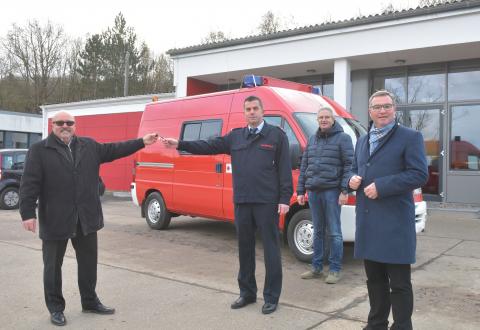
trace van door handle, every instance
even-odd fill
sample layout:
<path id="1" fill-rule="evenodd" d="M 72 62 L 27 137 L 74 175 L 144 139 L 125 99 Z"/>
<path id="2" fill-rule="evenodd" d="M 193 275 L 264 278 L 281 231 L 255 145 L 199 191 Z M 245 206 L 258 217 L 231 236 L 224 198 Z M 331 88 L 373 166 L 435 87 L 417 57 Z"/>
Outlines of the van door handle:
<path id="1" fill-rule="evenodd" d="M 215 169 L 216 173 L 222 173 L 222 163 L 218 163 L 215 165 Z"/>

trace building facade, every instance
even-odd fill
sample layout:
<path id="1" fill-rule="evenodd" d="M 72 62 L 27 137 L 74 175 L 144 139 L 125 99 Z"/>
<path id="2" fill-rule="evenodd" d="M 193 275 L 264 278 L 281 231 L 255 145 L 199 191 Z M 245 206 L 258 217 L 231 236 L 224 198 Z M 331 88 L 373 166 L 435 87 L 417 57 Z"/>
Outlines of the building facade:
<path id="1" fill-rule="evenodd" d="M 7 148 L 15 148 L 13 149 L 27 148 L 32 144 L 40 140 L 42 136 L 42 116 L 34 114 L 5 111 L 0 111 L 0 149 Z"/>
<path id="2" fill-rule="evenodd" d="M 480 124 L 480 32 L 480 0 L 467 0 L 414 9 L 400 11 L 284 31 L 273 34 L 254 36 L 217 43 L 170 50 L 174 63 L 174 79 L 177 97 L 234 88 L 238 88 L 243 76 L 248 74 L 263 75 L 311 84 L 319 87 L 323 93 L 341 104 L 364 124 L 368 126 L 368 97 L 377 89 L 387 89 L 396 95 L 398 121 L 423 132 L 428 157 L 430 178 L 423 190 L 427 199 L 448 202 L 480 203 L 480 134 L 476 133 Z"/>

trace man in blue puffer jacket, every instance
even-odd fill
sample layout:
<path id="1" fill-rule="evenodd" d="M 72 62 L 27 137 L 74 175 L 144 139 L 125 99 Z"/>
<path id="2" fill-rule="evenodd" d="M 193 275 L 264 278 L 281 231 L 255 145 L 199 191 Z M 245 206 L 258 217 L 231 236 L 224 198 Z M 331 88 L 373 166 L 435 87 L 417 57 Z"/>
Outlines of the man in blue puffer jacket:
<path id="1" fill-rule="evenodd" d="M 311 268 L 312 269 L 301 275 L 302 279 L 323 278 L 324 239 L 326 227 L 330 246 L 329 265 L 329 273 L 324 282 L 334 284 L 339 281 L 343 254 L 343 240 L 340 219 L 341 206 L 348 201 L 348 182 L 351 175 L 351 169 L 353 158 L 353 146 L 351 138 L 335 120 L 331 109 L 324 107 L 319 110 L 317 116 L 319 128 L 316 134 L 310 137 L 305 151 L 303 155 L 297 187 L 297 200 L 300 205 L 305 205 L 305 192 L 308 191 L 308 199 L 313 221 L 314 233 L 314 251 Z"/>

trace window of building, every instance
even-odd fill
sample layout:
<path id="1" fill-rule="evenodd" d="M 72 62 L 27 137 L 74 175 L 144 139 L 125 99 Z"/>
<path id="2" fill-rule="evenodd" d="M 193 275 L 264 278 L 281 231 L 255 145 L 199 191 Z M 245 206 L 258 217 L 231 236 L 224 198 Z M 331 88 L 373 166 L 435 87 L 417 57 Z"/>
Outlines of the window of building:
<path id="1" fill-rule="evenodd" d="M 41 140 L 42 139 L 42 135 L 37 133 L 29 133 L 29 146 L 30 146 L 35 143 Z"/>
<path id="2" fill-rule="evenodd" d="M 2 131 L 0 131 L 0 148 L 5 148 L 4 143 L 4 132 Z"/>
<path id="3" fill-rule="evenodd" d="M 437 103 L 445 101 L 445 81 L 446 75 L 443 73 L 409 73 L 407 86 L 408 84 L 408 103 Z"/>
<path id="4" fill-rule="evenodd" d="M 449 100 L 476 100 L 480 99 L 480 69 L 472 70 L 465 69 L 463 70 L 455 70 L 455 72 L 448 72 L 448 96 Z"/>
<path id="5" fill-rule="evenodd" d="M 329 83 L 324 83 L 322 86 L 322 95 L 325 96 L 330 97 L 328 98 L 334 99 L 334 86 L 333 82 Z"/>
<path id="6" fill-rule="evenodd" d="M 390 92 L 395 95 L 396 99 L 396 103 L 406 103 L 406 87 L 407 83 L 406 79 L 405 74 L 392 74 L 390 75 L 381 75 L 374 77 L 373 84 L 373 91 L 386 90 Z"/>
<path id="7" fill-rule="evenodd" d="M 450 143 L 450 169 L 457 170 L 478 171 L 480 166 L 480 136 L 478 133 L 478 123 L 480 123 L 480 104 L 475 105 L 460 105 L 451 107 L 451 120 Z"/>
<path id="8" fill-rule="evenodd" d="M 5 132 L 5 140 L 4 145 L 5 143 L 5 148 L 28 148 L 28 133 L 12 132 L 7 132 L 9 131 Z"/>

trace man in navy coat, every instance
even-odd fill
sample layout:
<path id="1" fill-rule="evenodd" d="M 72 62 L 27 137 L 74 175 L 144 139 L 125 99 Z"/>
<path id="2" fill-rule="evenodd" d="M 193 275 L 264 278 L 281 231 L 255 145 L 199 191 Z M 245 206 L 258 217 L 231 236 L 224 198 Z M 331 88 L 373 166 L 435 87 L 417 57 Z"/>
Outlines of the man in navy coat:
<path id="1" fill-rule="evenodd" d="M 388 329 L 388 318 L 391 307 L 393 316 L 393 323 L 391 329 L 412 329 L 413 295 L 411 281 L 411 264 L 415 263 L 416 240 L 415 221 L 415 208 L 413 198 L 413 190 L 422 186 L 427 182 L 428 174 L 423 138 L 420 132 L 399 125 L 395 118 L 395 98 L 387 91 L 383 90 L 374 93 L 369 100 L 369 115 L 373 122 L 368 134 L 357 140 L 352 173 L 356 173 L 350 178 L 349 184 L 350 188 L 357 191 L 356 214 L 355 258 L 364 259 L 370 305 L 370 310 L 366 330 Z"/>
<path id="2" fill-rule="evenodd" d="M 238 309 L 256 302 L 257 290 L 255 275 L 255 233 L 258 228 L 262 238 L 266 271 L 263 295 L 265 303 L 262 307 L 262 314 L 272 314 L 277 308 L 282 286 L 282 270 L 278 226 L 279 216 L 288 214 L 290 199 L 293 192 L 292 173 L 289 152 L 289 143 L 285 132 L 279 127 L 267 124 L 264 120 L 264 110 L 262 100 L 253 94 L 244 100 L 244 111 L 247 127 L 235 128 L 226 135 L 209 140 L 185 141 L 179 141 L 173 138 L 162 138 L 163 143 L 168 147 L 176 146 L 178 150 L 188 151 L 193 154 L 231 154 L 233 173 L 233 201 L 235 205 L 235 212 L 234 216 L 238 239 L 240 269 L 238 275 L 238 282 L 241 296 L 232 303 L 231 308 Z"/>

